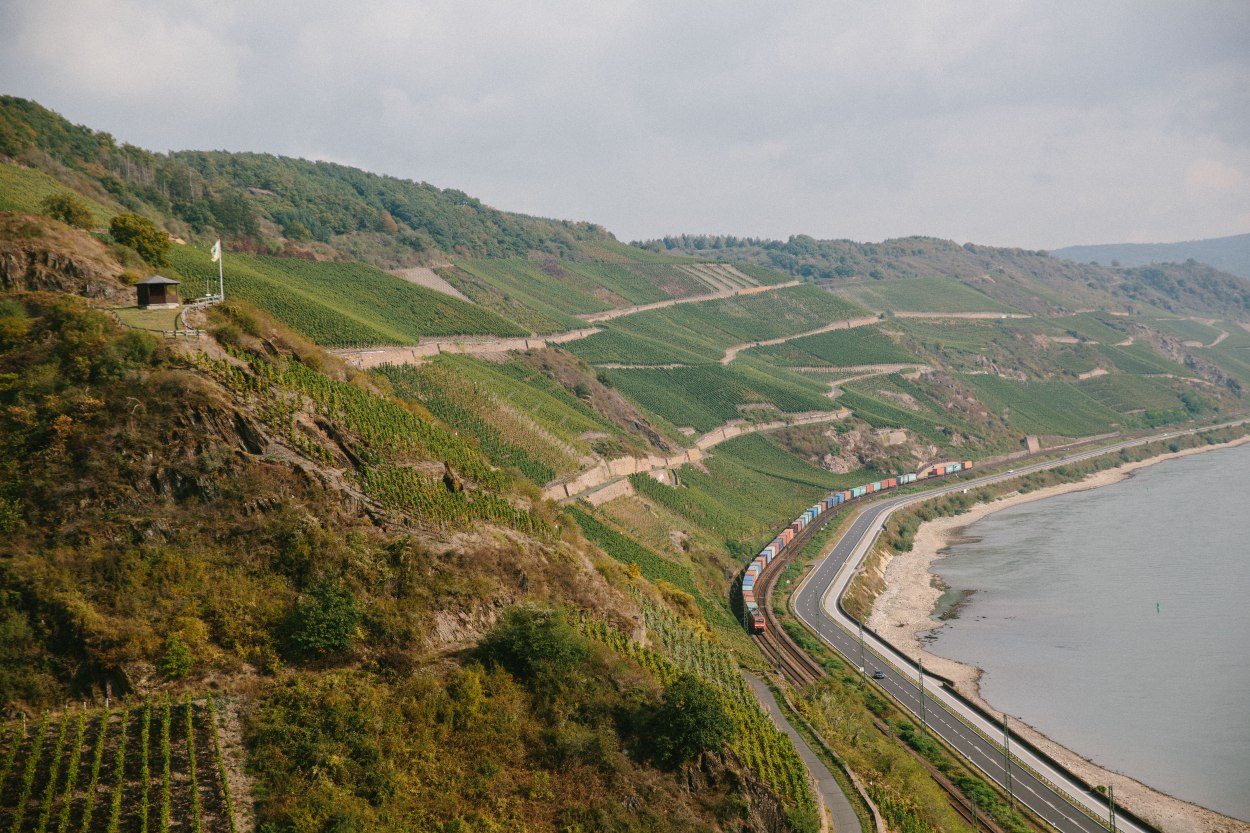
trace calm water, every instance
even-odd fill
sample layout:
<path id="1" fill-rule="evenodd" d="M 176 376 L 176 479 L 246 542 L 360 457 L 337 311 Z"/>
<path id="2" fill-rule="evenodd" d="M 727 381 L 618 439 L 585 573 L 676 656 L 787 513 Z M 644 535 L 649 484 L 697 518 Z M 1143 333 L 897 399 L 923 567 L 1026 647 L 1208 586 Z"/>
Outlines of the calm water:
<path id="1" fill-rule="evenodd" d="M 938 632 L 931 646 L 935 653 L 983 667 L 982 692 L 988 701 L 1086 757 L 1175 796 L 1250 822 L 1250 482 L 1249 445 L 1162 463 L 1140 471 L 1122 484 L 1005 509 L 972 525 L 967 533 L 981 540 L 956 545 L 934 568 L 950 587 L 949 597 L 967 596 L 954 619 Z"/>

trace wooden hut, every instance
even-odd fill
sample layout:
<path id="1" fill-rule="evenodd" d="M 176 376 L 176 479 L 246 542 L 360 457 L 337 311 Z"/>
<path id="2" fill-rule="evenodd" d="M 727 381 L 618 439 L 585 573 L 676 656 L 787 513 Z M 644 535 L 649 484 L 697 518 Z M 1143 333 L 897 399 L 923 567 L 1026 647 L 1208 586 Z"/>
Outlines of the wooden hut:
<path id="1" fill-rule="evenodd" d="M 138 293 L 137 298 L 137 305 L 143 309 L 158 309 L 177 308 L 180 304 L 178 297 L 177 288 L 180 282 L 158 275 L 135 284 Z"/>

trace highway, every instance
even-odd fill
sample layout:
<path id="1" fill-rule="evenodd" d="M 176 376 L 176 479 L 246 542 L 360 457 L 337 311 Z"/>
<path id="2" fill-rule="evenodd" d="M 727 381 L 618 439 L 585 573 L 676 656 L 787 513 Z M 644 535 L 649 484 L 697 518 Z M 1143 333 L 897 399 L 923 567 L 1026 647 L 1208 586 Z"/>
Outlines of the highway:
<path id="1" fill-rule="evenodd" d="M 891 513 L 908 504 L 1133 447 L 1178 436 L 1242 424 L 1245 420 L 1199 429 L 1175 431 L 1070 454 L 1047 462 L 1023 465 L 1009 472 L 954 482 L 925 492 L 885 499 L 865 507 L 823 560 L 816 562 L 792 595 L 794 614 L 853 665 L 859 668 L 862 649 L 866 674 L 882 671 L 885 678 L 874 681 L 919 719 L 921 712 L 920 672 L 916 665 L 883 640 L 865 629 L 861 646 L 859 623 L 840 608 L 840 599 Z M 1016 799 L 1062 833 L 1099 833 L 1111 827 L 1107 800 L 1087 791 L 1070 773 L 1036 754 L 1015 733 L 1009 733 L 1010 765 L 1005 765 L 1003 717 L 991 720 L 927 676 L 922 690 L 925 723 L 985 775 L 1013 793 Z M 1146 833 L 1146 829 L 1116 813 L 1114 829 L 1136 833 Z"/>

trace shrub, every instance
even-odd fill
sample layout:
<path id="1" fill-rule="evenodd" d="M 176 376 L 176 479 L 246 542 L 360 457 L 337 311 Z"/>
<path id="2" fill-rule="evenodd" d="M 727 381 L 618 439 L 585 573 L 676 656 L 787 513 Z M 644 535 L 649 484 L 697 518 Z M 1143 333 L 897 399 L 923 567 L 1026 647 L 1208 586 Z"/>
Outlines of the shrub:
<path id="1" fill-rule="evenodd" d="M 114 217 L 109 225 L 110 233 L 115 241 L 136 251 L 145 261 L 154 266 L 169 266 L 167 255 L 169 243 L 168 235 L 146 218 L 134 213 L 124 213 Z"/>
<path id="2" fill-rule="evenodd" d="M 171 679 L 178 679 L 184 677 L 190 670 L 194 663 L 192 653 L 186 643 L 177 634 L 170 634 L 166 639 L 164 645 L 164 651 L 157 665 L 162 674 Z"/>
<path id="3" fill-rule="evenodd" d="M 589 657 L 589 647 L 586 639 L 569 624 L 565 616 L 554 611 L 529 608 L 513 608 L 506 613 L 482 642 L 479 650 L 485 660 L 496 663 L 518 677 L 530 679 L 546 675 L 561 676 L 581 666 Z"/>
<path id="4" fill-rule="evenodd" d="M 287 633 L 290 646 L 297 655 L 307 657 L 319 656 L 349 649 L 354 639 L 362 614 L 353 593 L 336 582 L 323 579 L 298 601 L 287 623 Z"/>
<path id="5" fill-rule="evenodd" d="M 94 219 L 88 207 L 72 193 L 64 192 L 57 194 L 49 195 L 40 203 L 40 210 L 44 214 L 69 225 L 85 229 L 91 228 L 94 224 Z"/>

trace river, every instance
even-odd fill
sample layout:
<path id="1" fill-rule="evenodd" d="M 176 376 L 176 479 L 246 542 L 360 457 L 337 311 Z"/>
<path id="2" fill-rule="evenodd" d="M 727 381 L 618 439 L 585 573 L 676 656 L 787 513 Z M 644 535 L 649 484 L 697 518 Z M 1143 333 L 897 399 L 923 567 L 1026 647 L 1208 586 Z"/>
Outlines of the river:
<path id="1" fill-rule="evenodd" d="M 1087 758 L 1174 796 L 1250 822 L 1250 512 L 1245 473 L 1250 470 L 1250 445 L 1165 462 L 1138 471 L 1120 484 L 1010 507 L 974 523 L 933 569 L 949 587 L 938 610 L 958 600 L 945 625 L 932 633 L 930 651 L 983 668 L 982 697 Z"/>

